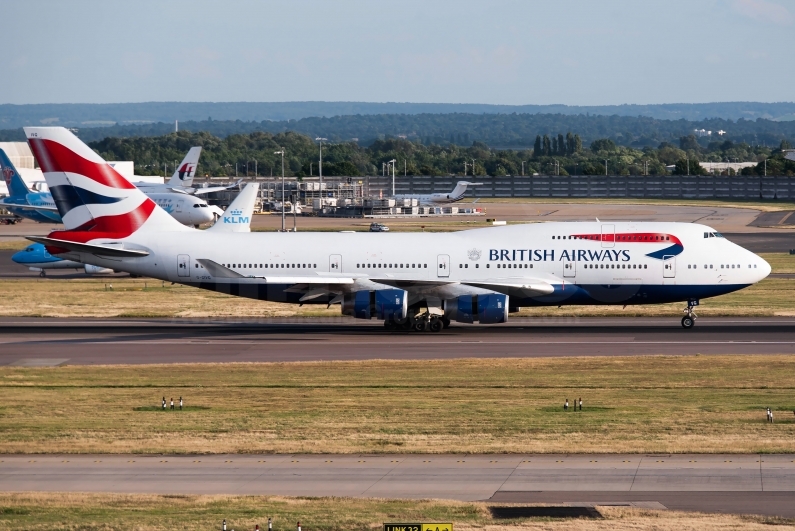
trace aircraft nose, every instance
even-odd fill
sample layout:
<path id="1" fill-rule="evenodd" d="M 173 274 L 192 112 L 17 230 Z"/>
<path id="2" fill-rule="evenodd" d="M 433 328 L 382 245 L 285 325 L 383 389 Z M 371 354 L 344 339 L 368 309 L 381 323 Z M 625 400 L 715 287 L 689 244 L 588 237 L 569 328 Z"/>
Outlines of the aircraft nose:
<path id="1" fill-rule="evenodd" d="M 767 277 L 771 272 L 772 268 L 768 262 L 760 257 L 757 257 L 758 262 L 759 278 L 760 281 Z"/>

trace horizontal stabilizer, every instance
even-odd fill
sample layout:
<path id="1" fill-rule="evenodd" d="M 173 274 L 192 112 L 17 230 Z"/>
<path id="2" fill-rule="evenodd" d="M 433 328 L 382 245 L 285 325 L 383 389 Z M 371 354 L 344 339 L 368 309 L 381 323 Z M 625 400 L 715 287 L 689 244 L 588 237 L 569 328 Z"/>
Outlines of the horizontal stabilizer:
<path id="1" fill-rule="evenodd" d="M 28 204 L 19 204 L 7 203 L 3 201 L 0 201 L 0 207 L 5 207 L 16 208 L 24 210 L 37 210 L 57 212 L 57 208 L 54 206 L 45 206 L 41 205 L 37 206 Z"/>
<path id="2" fill-rule="evenodd" d="M 207 194 L 214 192 L 222 191 L 237 187 L 243 182 L 243 179 L 239 179 L 238 181 L 230 185 L 226 186 L 202 187 L 195 187 L 192 194 L 197 196 Z"/>
<path id="3" fill-rule="evenodd" d="M 104 246 L 100 245 L 75 242 L 46 237 L 27 236 L 27 239 L 44 245 L 50 248 L 54 247 L 68 251 L 80 253 L 86 253 L 98 256 L 126 258 L 143 257 L 148 256 L 149 252 L 141 250 L 135 250 Z M 53 254 L 62 254 L 51 252 Z"/>

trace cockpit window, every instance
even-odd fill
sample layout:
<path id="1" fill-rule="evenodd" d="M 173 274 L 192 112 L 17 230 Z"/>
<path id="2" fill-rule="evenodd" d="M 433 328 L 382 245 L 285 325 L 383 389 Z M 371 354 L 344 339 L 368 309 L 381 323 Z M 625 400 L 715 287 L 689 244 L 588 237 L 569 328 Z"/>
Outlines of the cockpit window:
<path id="1" fill-rule="evenodd" d="M 721 234 L 717 232 L 704 232 L 704 238 L 711 238 L 715 237 L 719 238 L 723 238 L 725 237 Z"/>

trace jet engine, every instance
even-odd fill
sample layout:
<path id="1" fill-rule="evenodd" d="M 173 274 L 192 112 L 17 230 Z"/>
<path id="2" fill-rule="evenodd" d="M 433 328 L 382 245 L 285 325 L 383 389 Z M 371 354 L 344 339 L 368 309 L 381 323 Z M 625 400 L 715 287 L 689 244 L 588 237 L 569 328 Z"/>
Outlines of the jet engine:
<path id="1" fill-rule="evenodd" d="M 494 324 L 507 322 L 509 310 L 509 297 L 503 294 L 493 293 L 492 294 L 464 295 L 445 301 L 445 317 L 458 322 L 467 323 L 479 322 L 481 324 Z"/>
<path id="2" fill-rule="evenodd" d="M 374 317 L 380 320 L 400 320 L 405 319 L 407 312 L 407 292 L 399 289 L 386 289 L 371 291 L 364 290 L 345 294 L 342 303 L 342 314 L 361 319 L 370 319 Z"/>
<path id="3" fill-rule="evenodd" d="M 85 273 L 90 275 L 97 274 L 110 274 L 114 272 L 112 269 L 105 268 L 98 266 L 87 264 L 85 264 L 84 269 L 85 269 Z"/>

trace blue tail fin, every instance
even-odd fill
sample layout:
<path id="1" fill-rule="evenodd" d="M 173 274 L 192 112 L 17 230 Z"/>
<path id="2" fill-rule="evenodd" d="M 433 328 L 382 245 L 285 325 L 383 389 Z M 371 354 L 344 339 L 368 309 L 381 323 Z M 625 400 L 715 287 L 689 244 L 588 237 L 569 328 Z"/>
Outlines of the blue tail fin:
<path id="1" fill-rule="evenodd" d="M 11 197 L 25 197 L 30 191 L 26 184 L 24 182 L 16 169 L 4 151 L 5 150 L 0 149 L 0 170 L 7 186 Z"/>

